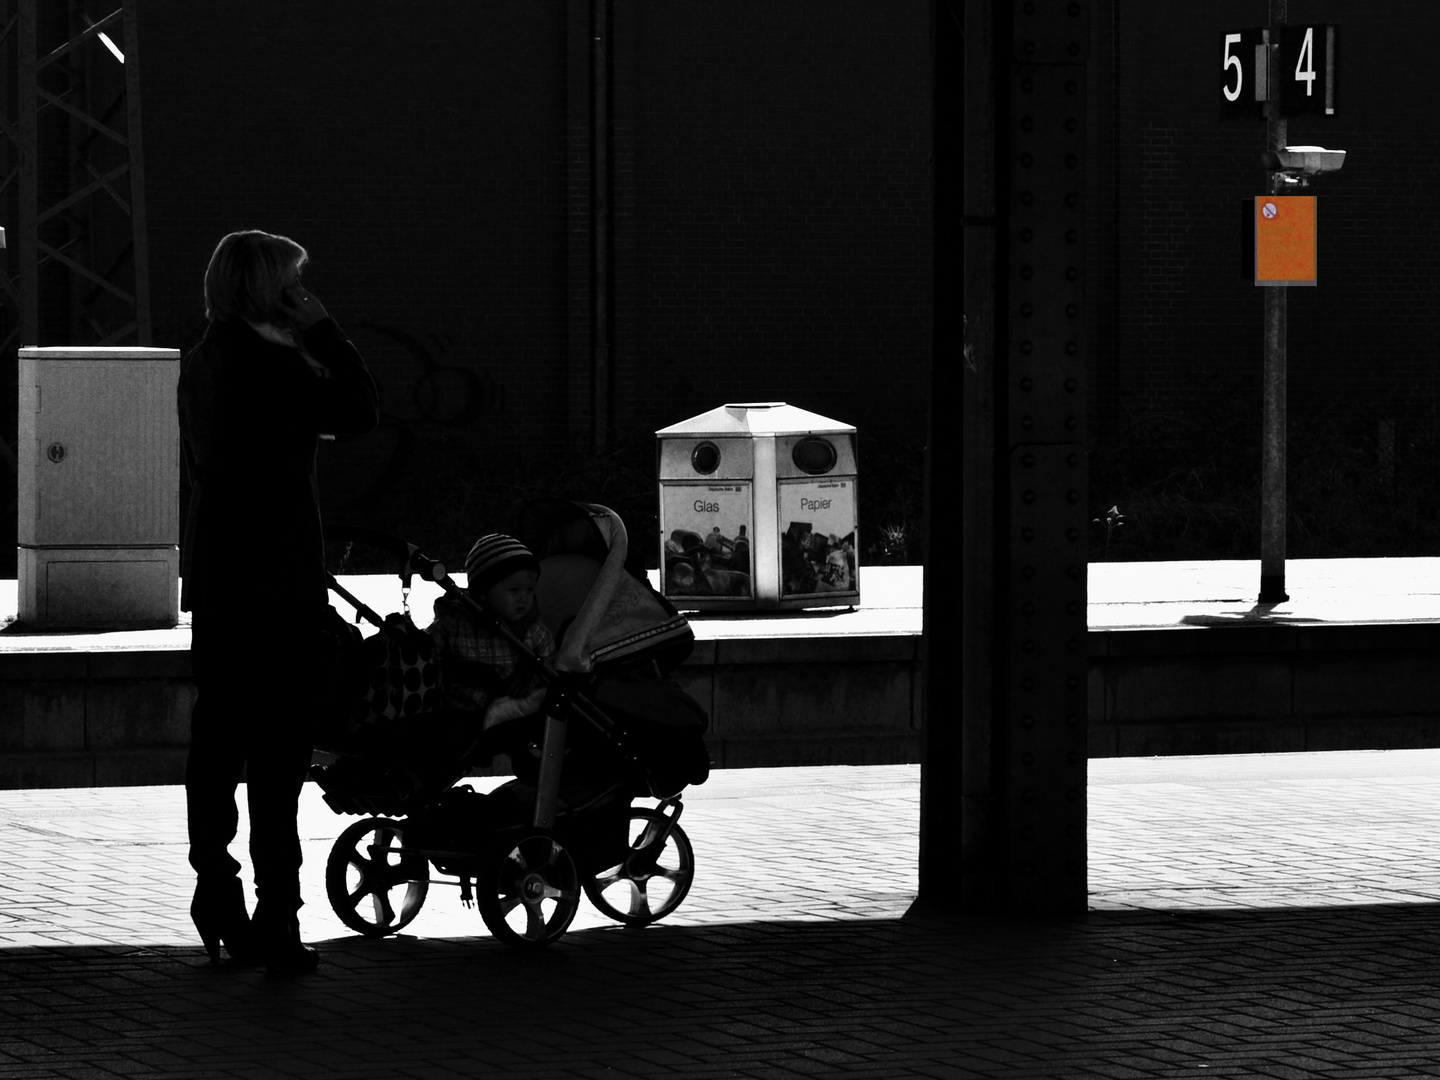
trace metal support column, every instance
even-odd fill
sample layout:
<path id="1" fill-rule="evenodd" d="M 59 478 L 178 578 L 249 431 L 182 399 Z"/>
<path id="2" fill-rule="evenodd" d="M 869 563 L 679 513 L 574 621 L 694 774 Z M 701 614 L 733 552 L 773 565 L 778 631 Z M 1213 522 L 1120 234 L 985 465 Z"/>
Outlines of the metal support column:
<path id="1" fill-rule="evenodd" d="M 978 0 L 965 4 L 965 318 L 968 324 L 963 370 L 965 431 L 962 632 L 961 887 L 955 901 L 964 908 L 1056 913 L 1086 909 L 1087 516 L 1083 329 L 1086 75 L 1090 20 L 1088 4 L 1050 0 Z M 944 723 L 930 704 L 926 724 Z M 928 797 L 922 790 L 922 836 Z"/>
<path id="2" fill-rule="evenodd" d="M 964 138 L 975 134 L 969 118 L 983 94 L 979 63 L 967 55 L 962 0 L 932 0 L 933 271 L 930 406 L 924 464 L 926 539 L 923 560 L 927 567 L 955 564 L 953 521 L 957 506 L 967 505 L 971 482 L 969 386 L 963 359 L 967 351 L 965 318 L 955 310 L 963 293 L 967 302 L 965 256 L 991 233 L 982 222 L 971 228 Z M 968 699 L 969 681 L 957 685 L 955 674 L 970 617 L 964 603 L 963 576 L 953 572 L 924 574 L 921 702 L 922 734 L 919 848 L 919 905 L 940 908 L 958 907 L 963 890 L 962 833 L 970 816 L 955 793 L 965 760 L 961 700 Z M 961 558 L 972 552 L 971 518 L 962 517 Z M 963 452 L 954 439 L 957 405 L 963 409 Z M 964 206 L 953 194 L 966 188 Z M 943 518 L 945 533 L 935 524 Z"/>
<path id="3" fill-rule="evenodd" d="M 610 402 L 612 346 L 612 196 L 610 151 L 611 145 L 610 63 L 612 54 L 610 6 L 607 0 L 592 0 L 591 14 L 592 62 L 592 101 L 591 152 L 593 313 L 592 318 L 592 450 L 603 451 L 610 442 Z"/>
<path id="4" fill-rule="evenodd" d="M 615 60 L 612 31 L 615 14 L 609 0 L 569 0 L 567 11 L 567 139 L 566 190 L 568 265 L 567 283 L 569 332 L 567 394 L 568 449 L 575 455 L 601 451 L 609 444 L 613 425 L 614 267 L 612 66 Z"/>

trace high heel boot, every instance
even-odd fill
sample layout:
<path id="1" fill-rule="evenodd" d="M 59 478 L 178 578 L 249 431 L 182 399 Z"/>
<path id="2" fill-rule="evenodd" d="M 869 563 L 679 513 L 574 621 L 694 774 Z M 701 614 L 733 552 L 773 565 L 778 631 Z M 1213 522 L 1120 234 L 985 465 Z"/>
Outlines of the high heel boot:
<path id="1" fill-rule="evenodd" d="M 252 924 L 246 912 L 242 887 L 238 878 L 231 877 L 222 879 L 202 879 L 197 885 L 190 909 L 191 916 L 212 963 L 219 963 L 222 943 L 231 960 L 238 963 L 253 963 L 257 958 Z"/>
<path id="2" fill-rule="evenodd" d="M 289 975 L 308 974 L 318 968 L 319 956 L 317 949 L 306 946 L 300 941 L 298 915 L 294 912 L 278 917 L 273 916 L 262 907 L 258 907 L 254 924 L 257 947 L 269 975 Z"/>

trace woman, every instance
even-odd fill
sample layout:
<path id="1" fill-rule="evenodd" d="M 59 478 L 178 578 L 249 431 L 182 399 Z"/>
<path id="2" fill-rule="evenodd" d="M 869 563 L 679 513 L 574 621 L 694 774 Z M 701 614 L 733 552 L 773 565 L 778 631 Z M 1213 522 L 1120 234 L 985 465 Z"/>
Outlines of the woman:
<path id="1" fill-rule="evenodd" d="M 302 246 L 283 236 L 245 230 L 222 238 L 204 275 L 207 333 L 183 363 L 178 391 L 179 421 L 191 496 L 182 545 L 182 609 L 192 612 L 192 661 L 198 691 L 186 775 L 191 864 L 198 875 L 191 916 L 213 962 L 222 944 L 234 961 L 265 963 L 274 974 L 313 971 L 319 956 L 300 942 L 298 800 L 311 757 L 311 721 L 322 704 L 317 682 L 334 642 L 326 633 L 328 605 L 315 469 L 320 434 L 363 434 L 378 425 L 378 389 L 355 348 L 299 277 L 309 257 Z M 236 860 L 227 852 L 239 824 L 235 793 L 244 768 L 247 782 L 251 853 L 257 902 L 253 921 L 247 916 Z"/>

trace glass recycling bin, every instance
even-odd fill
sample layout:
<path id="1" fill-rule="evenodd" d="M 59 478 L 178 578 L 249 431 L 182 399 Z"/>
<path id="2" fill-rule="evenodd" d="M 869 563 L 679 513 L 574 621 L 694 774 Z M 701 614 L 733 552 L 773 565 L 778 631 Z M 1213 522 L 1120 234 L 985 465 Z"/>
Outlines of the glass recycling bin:
<path id="1" fill-rule="evenodd" d="M 726 611 L 853 606 L 859 601 L 855 427 L 782 402 L 730 403 L 657 431 L 660 498 L 661 591 L 677 608 Z"/>

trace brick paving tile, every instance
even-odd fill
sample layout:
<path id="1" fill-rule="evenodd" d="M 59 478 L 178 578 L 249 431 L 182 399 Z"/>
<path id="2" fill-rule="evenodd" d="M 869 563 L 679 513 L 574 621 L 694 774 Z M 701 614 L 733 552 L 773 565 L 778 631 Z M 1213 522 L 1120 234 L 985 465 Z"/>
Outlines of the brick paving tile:
<path id="1" fill-rule="evenodd" d="M 1272 759 L 1091 762 L 1091 914 L 1061 920 L 1028 920 L 912 913 L 918 789 L 915 767 L 724 771 L 685 797 L 698 874 L 691 895 L 670 920 L 641 932 L 623 931 L 584 906 L 571 933 L 546 951 L 523 955 L 493 940 L 452 888 L 437 887 L 402 937 L 372 942 L 342 929 L 323 896 L 323 861 L 344 824 L 307 789 L 302 818 L 307 900 L 302 927 L 325 953 L 321 970 L 307 979 L 273 980 L 258 971 L 210 970 L 188 924 L 182 793 L 175 788 L 0 792 L 0 821 L 10 838 L 0 872 L 0 1080 L 77 1076 L 115 1078 L 385 1077 L 612 1078 L 918 1077 L 969 1080 L 1088 1077 L 1383 1077 L 1440 1075 L 1440 853 L 1430 825 L 1440 819 L 1440 754 L 1408 751 L 1391 755 L 1302 755 Z"/>

